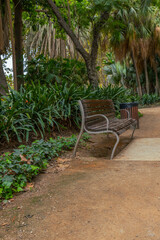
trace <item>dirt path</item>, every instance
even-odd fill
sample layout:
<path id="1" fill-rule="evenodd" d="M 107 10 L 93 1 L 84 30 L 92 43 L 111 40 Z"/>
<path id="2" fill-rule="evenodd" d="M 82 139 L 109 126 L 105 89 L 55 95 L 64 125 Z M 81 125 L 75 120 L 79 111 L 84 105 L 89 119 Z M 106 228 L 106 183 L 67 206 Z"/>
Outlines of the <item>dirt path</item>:
<path id="1" fill-rule="evenodd" d="M 106 160 L 105 155 L 109 160 L 109 155 L 114 141 L 112 137 L 109 143 L 104 134 L 91 140 L 86 146 L 80 149 L 76 161 L 71 162 L 70 167 L 60 173 L 56 174 L 52 166 L 48 169 L 46 174 L 41 174 L 35 181 L 35 186 L 32 191 L 21 194 L 0 212 L 0 239 L 9 240 L 32 240 L 113 240 L 135 240 L 139 239 L 144 240 L 160 240 L 160 162 L 134 162 L 112 161 Z M 135 137 L 160 137 L 160 108 L 143 109 L 144 116 L 140 122 L 140 130 L 136 131 Z M 128 142 L 130 131 L 123 136 L 117 152 L 119 152 Z"/>

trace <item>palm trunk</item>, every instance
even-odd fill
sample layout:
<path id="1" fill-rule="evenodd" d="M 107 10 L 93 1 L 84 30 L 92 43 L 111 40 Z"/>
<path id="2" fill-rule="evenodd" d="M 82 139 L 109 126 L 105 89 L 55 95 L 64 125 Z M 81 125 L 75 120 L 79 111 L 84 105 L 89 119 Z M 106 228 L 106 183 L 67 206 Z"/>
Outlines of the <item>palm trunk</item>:
<path id="1" fill-rule="evenodd" d="M 18 0 L 14 0 L 14 8 L 15 14 L 14 25 L 15 47 L 16 59 L 17 75 L 18 89 L 20 89 L 21 85 L 25 84 L 24 83 L 23 78 L 23 47 L 22 30 L 22 26 L 23 28 L 22 21 L 22 6 L 21 1 Z"/>
<path id="2" fill-rule="evenodd" d="M 148 95 L 150 93 L 149 84 L 149 80 L 147 66 L 147 61 L 145 57 L 144 62 L 145 75 L 146 83 L 146 89 Z"/>
<path id="3" fill-rule="evenodd" d="M 8 92 L 8 86 L 4 72 L 1 58 L 0 56 L 0 94 L 2 95 L 6 95 L 6 92 Z"/>
<path id="4" fill-rule="evenodd" d="M 65 53 L 66 47 L 65 40 L 61 39 L 60 40 L 60 54 L 61 58 L 65 58 L 65 56 L 66 54 L 65 55 L 66 51 Z"/>
<path id="5" fill-rule="evenodd" d="M 132 56 L 133 62 L 136 72 L 136 77 L 138 90 L 138 94 L 141 98 L 142 96 L 142 90 L 141 86 L 140 79 L 137 66 L 135 58 L 133 51 L 132 52 Z"/>
<path id="6" fill-rule="evenodd" d="M 160 92 L 159 86 L 159 82 L 158 75 L 157 67 L 156 65 L 154 69 L 155 72 L 156 82 L 155 92 L 158 96 Z"/>

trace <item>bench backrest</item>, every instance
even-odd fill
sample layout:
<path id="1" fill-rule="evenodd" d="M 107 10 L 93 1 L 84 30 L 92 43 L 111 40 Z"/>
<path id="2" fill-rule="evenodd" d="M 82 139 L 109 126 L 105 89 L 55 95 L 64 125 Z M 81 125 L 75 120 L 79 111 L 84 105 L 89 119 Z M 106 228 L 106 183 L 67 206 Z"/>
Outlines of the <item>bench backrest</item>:
<path id="1" fill-rule="evenodd" d="M 84 113 L 84 119 L 87 116 L 91 116 L 97 114 L 102 114 L 109 118 L 114 118 L 115 116 L 115 110 L 114 105 L 112 100 L 106 100 L 88 99 L 90 100 L 87 99 L 79 101 L 82 103 L 82 104 Z M 86 119 L 85 120 L 86 122 Z"/>

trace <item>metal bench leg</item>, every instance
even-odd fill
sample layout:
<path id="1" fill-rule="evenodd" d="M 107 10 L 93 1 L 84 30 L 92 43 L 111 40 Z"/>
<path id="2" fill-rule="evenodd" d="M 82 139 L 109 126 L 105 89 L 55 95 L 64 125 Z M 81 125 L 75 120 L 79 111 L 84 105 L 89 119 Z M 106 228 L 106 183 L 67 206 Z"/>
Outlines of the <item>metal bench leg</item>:
<path id="1" fill-rule="evenodd" d="M 78 146 L 80 140 L 83 133 L 83 129 L 81 129 L 80 133 L 77 139 L 76 145 L 75 145 L 72 157 L 74 157 L 72 158 L 76 157 L 76 153 Z"/>
<path id="2" fill-rule="evenodd" d="M 119 136 L 116 132 L 112 132 L 116 137 L 117 140 L 112 151 L 111 158 L 110 159 L 112 160 L 114 156 L 114 154 L 118 144 L 119 144 Z"/>
<path id="3" fill-rule="evenodd" d="M 134 126 L 133 124 L 133 131 L 131 137 L 131 141 L 133 139 L 134 133 L 136 129 L 137 125 L 137 122 Z"/>
<path id="4" fill-rule="evenodd" d="M 73 158 L 76 157 L 76 153 L 78 145 L 84 130 L 85 117 L 84 112 L 83 106 L 81 101 L 79 101 L 80 108 L 82 119 L 81 125 L 81 129 L 77 140 L 76 144 L 74 148 L 73 155 L 72 156 Z"/>

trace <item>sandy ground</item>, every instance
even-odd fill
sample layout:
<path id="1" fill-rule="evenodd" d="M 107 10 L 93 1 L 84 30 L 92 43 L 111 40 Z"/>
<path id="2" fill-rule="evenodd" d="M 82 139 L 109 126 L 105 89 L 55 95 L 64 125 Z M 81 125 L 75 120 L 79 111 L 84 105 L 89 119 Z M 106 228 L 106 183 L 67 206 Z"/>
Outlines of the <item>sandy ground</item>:
<path id="1" fill-rule="evenodd" d="M 0 211 L 0 239 L 9 240 L 32 240 L 114 240 L 134 240 L 138 239 L 145 240 L 160 240 L 160 162 L 122 161 L 109 160 L 109 158 L 114 141 L 112 137 L 108 140 L 105 135 L 100 135 L 92 138 L 88 145 L 79 148 L 77 160 L 71 161 L 68 154 L 62 161 L 62 170 L 66 167 L 65 170 L 56 174 L 54 166 L 50 166 L 46 172 L 35 179 L 33 190 L 21 194 L 15 197 L 11 203 L 6 205 L 4 209 Z M 140 129 L 135 131 L 135 138 L 160 138 L 160 108 L 151 108 L 149 109 L 143 109 L 144 116 L 140 121 Z M 122 136 L 117 152 L 121 151 L 129 142 L 129 137 L 131 133 L 129 131 Z"/>

